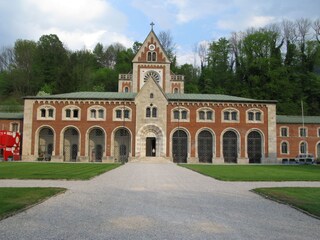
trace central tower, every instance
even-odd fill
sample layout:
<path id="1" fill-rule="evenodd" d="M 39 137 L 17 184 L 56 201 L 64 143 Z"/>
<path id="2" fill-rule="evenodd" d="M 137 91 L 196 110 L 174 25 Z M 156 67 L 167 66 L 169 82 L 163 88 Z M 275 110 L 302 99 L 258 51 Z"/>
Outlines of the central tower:
<path id="1" fill-rule="evenodd" d="M 138 93 L 144 85 L 149 79 L 155 80 L 160 87 L 164 93 L 184 93 L 184 76 L 180 75 L 176 75 L 171 72 L 170 67 L 171 62 L 170 61 L 158 38 L 153 30 L 153 23 L 152 28 L 139 50 L 132 61 L 133 65 L 132 73 L 128 74 L 120 74 L 119 79 L 118 92 L 131 92 Z"/>

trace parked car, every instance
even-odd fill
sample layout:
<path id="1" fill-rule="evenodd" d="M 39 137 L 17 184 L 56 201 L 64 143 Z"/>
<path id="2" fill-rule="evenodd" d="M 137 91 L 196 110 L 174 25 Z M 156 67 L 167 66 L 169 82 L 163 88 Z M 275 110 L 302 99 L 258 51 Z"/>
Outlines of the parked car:
<path id="1" fill-rule="evenodd" d="M 295 159 L 298 164 L 313 164 L 315 163 L 315 159 L 313 155 L 314 154 L 300 154 L 298 155 L 297 155 Z"/>

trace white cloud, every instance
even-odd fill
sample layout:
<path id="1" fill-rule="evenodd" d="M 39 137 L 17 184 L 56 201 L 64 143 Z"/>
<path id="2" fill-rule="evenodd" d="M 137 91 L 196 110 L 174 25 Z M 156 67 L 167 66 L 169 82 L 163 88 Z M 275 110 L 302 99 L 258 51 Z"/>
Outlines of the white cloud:
<path id="1" fill-rule="evenodd" d="M 37 41 L 39 37 L 45 34 L 57 34 L 60 40 L 66 44 L 68 48 L 73 50 L 85 47 L 90 49 L 94 47 L 96 43 L 100 42 L 106 45 L 110 44 L 114 42 L 119 42 L 123 44 L 127 47 L 131 46 L 133 41 L 126 36 L 125 32 L 127 25 L 127 17 L 121 12 L 116 9 L 106 0 L 18 0 L 13 0 L 13 3 L 0 3 L 0 15 L 10 9 L 10 16 L 6 16 L 6 24 L 16 31 L 14 31 L 3 28 L 0 22 L 0 32 L 4 32 L 4 36 L 7 30 L 8 39 L 11 36 L 12 45 L 15 40 L 20 38 L 25 39 L 31 39 Z M 15 7 L 14 11 L 11 9 L 13 4 Z"/>

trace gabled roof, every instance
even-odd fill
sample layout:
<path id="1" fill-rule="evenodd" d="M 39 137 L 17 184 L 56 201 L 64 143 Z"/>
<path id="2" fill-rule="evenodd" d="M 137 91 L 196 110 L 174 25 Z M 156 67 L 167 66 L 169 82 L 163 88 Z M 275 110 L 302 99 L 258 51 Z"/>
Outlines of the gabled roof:
<path id="1" fill-rule="evenodd" d="M 302 123 L 311 124 L 320 124 L 320 116 L 304 116 L 302 119 L 302 116 L 297 116 L 281 115 L 277 115 L 276 117 L 276 121 L 277 123 L 288 124 L 304 124 Z"/>
<path id="2" fill-rule="evenodd" d="M 22 120 L 24 115 L 24 113 L 22 112 L 10 113 L 12 112 L 0 112 L 0 119 L 9 120 Z"/>
<path id="3" fill-rule="evenodd" d="M 168 56 L 166 52 L 160 42 L 157 36 L 153 30 L 152 28 L 151 30 L 146 38 L 143 43 L 139 50 L 133 59 L 132 62 L 140 62 L 138 58 L 141 56 L 142 52 L 144 52 L 148 47 L 148 41 L 150 41 L 152 37 L 154 40 L 155 43 L 156 41 L 157 47 L 161 48 L 160 49 L 160 52 L 162 52 L 166 60 L 166 63 L 170 63 Z"/>

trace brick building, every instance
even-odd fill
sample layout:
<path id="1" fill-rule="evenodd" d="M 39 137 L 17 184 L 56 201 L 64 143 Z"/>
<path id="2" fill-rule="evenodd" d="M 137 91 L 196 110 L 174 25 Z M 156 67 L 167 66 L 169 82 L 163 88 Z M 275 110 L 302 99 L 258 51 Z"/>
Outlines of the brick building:
<path id="1" fill-rule="evenodd" d="M 205 94 L 184 94 L 184 76 L 173 74 L 170 68 L 170 62 L 152 29 L 133 60 L 133 68 L 130 74 L 119 74 L 118 92 L 80 92 L 52 95 L 25 97 L 23 120 L 23 146 L 22 159 L 32 161 L 44 156 L 52 161 L 112 162 L 129 161 L 139 158 L 160 157 L 168 159 L 174 162 L 241 163 L 274 163 L 278 157 L 288 156 L 297 153 L 299 146 L 294 144 L 293 132 L 287 137 L 280 135 L 281 129 L 289 126 L 286 122 L 291 117 L 276 116 L 276 102 L 271 100 L 257 100 L 225 95 Z M 308 128 L 308 134 L 316 130 L 315 140 L 308 141 L 309 151 L 315 154 L 319 138 L 319 130 L 316 123 L 313 127 Z M 286 141 L 290 153 L 284 153 L 281 149 Z M 289 131 L 296 131 L 296 127 L 290 126 Z M 310 123 L 306 122 L 305 127 Z"/>

